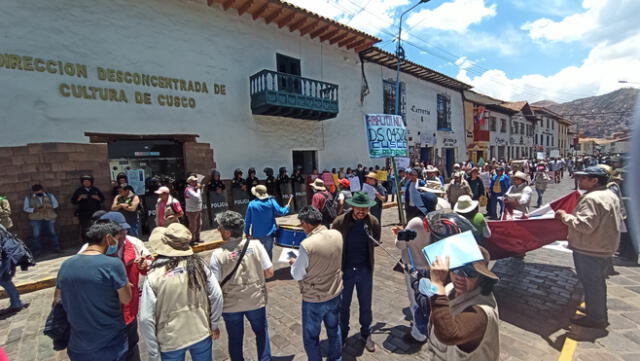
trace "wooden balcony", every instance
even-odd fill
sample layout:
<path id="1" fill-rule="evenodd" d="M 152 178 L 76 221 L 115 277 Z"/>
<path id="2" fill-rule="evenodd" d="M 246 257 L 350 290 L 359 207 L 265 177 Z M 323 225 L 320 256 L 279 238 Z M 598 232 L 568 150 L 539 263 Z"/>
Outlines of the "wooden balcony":
<path id="1" fill-rule="evenodd" d="M 490 132 L 487 130 L 480 130 L 476 129 L 475 131 L 474 129 L 474 142 L 483 141 L 489 142 L 490 140 Z"/>

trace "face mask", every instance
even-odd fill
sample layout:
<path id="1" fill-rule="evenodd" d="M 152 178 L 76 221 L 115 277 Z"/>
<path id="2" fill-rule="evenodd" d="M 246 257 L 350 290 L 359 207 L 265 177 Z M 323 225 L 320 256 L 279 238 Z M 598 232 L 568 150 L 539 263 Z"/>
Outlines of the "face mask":
<path id="1" fill-rule="evenodd" d="M 432 297 L 433 295 L 437 294 L 438 290 L 437 287 L 432 284 L 428 278 L 421 278 L 419 282 L 419 292 L 423 295 L 428 297 Z"/>
<path id="2" fill-rule="evenodd" d="M 118 243 L 116 240 L 116 243 L 112 245 L 113 244 L 109 244 L 108 248 L 107 249 L 105 254 L 108 255 L 112 255 L 116 253 L 118 248 Z"/>

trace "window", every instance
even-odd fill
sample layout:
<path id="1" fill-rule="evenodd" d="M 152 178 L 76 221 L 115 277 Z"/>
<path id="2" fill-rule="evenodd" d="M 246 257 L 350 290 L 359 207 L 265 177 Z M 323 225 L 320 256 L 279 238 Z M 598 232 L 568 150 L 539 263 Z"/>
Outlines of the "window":
<path id="1" fill-rule="evenodd" d="M 296 76 L 300 76 L 301 72 L 300 59 L 294 58 L 280 54 L 276 54 L 276 60 L 278 72 L 292 75 Z M 292 77 L 282 76 L 278 76 L 278 86 L 280 91 L 284 91 L 292 93 L 301 93 L 301 84 L 300 79 Z"/>
<path id="2" fill-rule="evenodd" d="M 506 133 L 507 130 L 506 129 L 507 120 L 503 118 L 499 120 L 501 120 L 501 133 Z"/>
<path id="3" fill-rule="evenodd" d="M 489 117 L 490 131 L 496 131 L 496 118 L 494 117 Z"/>
<path id="4" fill-rule="evenodd" d="M 535 144 L 538 144 L 538 136 L 539 135 L 535 134 Z"/>
<path id="5" fill-rule="evenodd" d="M 392 80 L 383 80 L 383 114 L 396 114 L 395 107 L 396 97 L 395 99 L 396 87 L 396 82 Z M 400 85 L 401 94 L 400 103 L 400 115 L 402 116 L 406 125 L 405 100 L 405 83 L 401 82 Z"/>
<path id="6" fill-rule="evenodd" d="M 525 129 L 524 131 L 525 125 L 524 123 L 520 123 L 520 134 L 523 135 L 525 134 Z"/>
<path id="7" fill-rule="evenodd" d="M 553 121 L 552 120 L 551 125 L 552 130 L 555 129 L 555 121 Z"/>
<path id="8" fill-rule="evenodd" d="M 546 137 L 546 146 L 550 146 L 550 139 L 548 134 Z"/>
<path id="9" fill-rule="evenodd" d="M 447 94 L 437 94 L 437 130 L 451 130 L 451 97 Z"/>

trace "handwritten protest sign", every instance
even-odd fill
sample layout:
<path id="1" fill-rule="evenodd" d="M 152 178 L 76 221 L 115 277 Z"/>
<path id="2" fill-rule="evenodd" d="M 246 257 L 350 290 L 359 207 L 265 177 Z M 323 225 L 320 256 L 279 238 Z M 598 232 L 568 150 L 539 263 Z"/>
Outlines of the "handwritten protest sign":
<path id="1" fill-rule="evenodd" d="M 367 134 L 369 149 L 369 156 L 372 158 L 380 158 L 400 156 L 407 156 L 407 149 L 406 130 L 401 116 L 397 115 L 377 114 L 369 114 L 364 117 Z"/>

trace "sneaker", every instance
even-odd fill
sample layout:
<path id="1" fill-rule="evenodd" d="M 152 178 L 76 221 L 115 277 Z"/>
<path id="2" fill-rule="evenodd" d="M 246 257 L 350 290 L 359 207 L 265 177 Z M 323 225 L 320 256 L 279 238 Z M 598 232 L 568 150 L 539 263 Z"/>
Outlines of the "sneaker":
<path id="1" fill-rule="evenodd" d="M 587 328 L 601 329 L 605 329 L 609 324 L 608 322 L 604 321 L 598 321 L 594 320 L 588 316 L 583 316 L 581 317 L 575 318 L 571 320 L 572 324 Z"/>
<path id="2" fill-rule="evenodd" d="M 375 352 L 376 348 L 376 346 L 373 340 L 371 335 L 370 335 L 365 339 L 363 336 L 362 338 L 365 344 L 365 349 L 369 352 Z"/>

